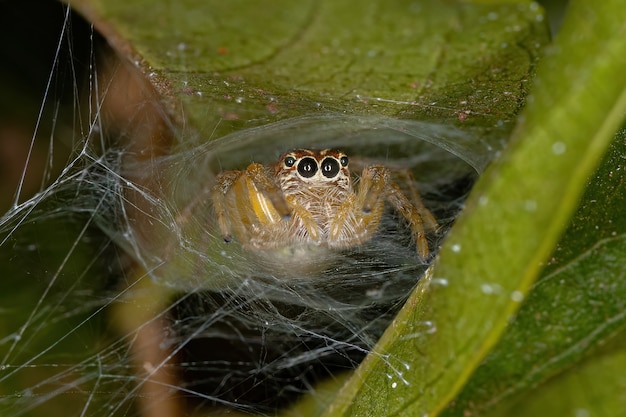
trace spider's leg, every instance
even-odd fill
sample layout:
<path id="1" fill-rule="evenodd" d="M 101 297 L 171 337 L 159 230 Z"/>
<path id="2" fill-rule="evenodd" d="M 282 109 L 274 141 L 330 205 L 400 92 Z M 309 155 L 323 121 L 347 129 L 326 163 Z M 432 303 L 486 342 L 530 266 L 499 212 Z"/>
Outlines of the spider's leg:
<path id="1" fill-rule="evenodd" d="M 377 230 L 384 208 L 384 187 L 387 181 L 383 177 L 388 177 L 388 173 L 384 167 L 368 167 L 363 170 L 359 183 L 358 192 L 349 194 L 341 204 L 336 212 L 329 229 L 329 238 L 336 247 L 346 247 L 358 245 L 368 240 Z"/>
<path id="2" fill-rule="evenodd" d="M 429 249 L 424 230 L 424 222 L 420 213 L 405 195 L 397 184 L 391 183 L 388 187 L 386 198 L 399 213 L 408 221 L 415 239 L 416 240 L 417 252 L 422 259 L 426 259 L 429 253 Z"/>
<path id="3" fill-rule="evenodd" d="M 355 194 L 350 194 L 342 203 L 336 212 L 329 226 L 329 239 L 332 246 L 341 247 L 349 247 L 357 245 L 367 241 L 375 229 L 368 226 L 378 222 L 381 215 L 377 214 L 383 210 L 366 211 L 362 210 L 361 206 L 357 204 L 357 198 Z"/>
<path id="4" fill-rule="evenodd" d="M 282 192 L 274 182 L 274 181 L 267 176 L 266 168 L 262 165 L 257 163 L 254 163 L 247 166 L 246 173 L 253 183 L 264 196 L 269 199 L 273 207 L 281 217 L 286 218 L 290 217 L 291 213 L 290 208 L 285 199 Z"/>
<path id="5" fill-rule="evenodd" d="M 407 220 L 415 239 L 418 255 L 423 259 L 427 259 L 429 252 L 428 243 L 426 239 L 424 228 L 424 222 L 419 211 L 404 194 L 399 186 L 391 180 L 389 169 L 383 166 L 377 165 L 364 168 L 362 173 L 359 195 L 362 200 L 361 207 L 365 212 L 378 200 L 383 197 Z"/>
<path id="6" fill-rule="evenodd" d="M 407 169 L 403 169 L 398 172 L 403 178 L 404 182 L 407 186 L 411 201 L 420 214 L 423 223 L 426 229 L 435 232 L 439 229 L 439 224 L 428 208 L 423 204 L 421 196 L 416 186 L 415 185 L 416 181 L 411 171 Z"/>
<path id="7" fill-rule="evenodd" d="M 240 178 L 243 173 L 242 171 L 226 171 L 218 175 L 214 184 L 211 195 L 215 212 L 217 217 L 218 226 L 224 241 L 228 242 L 232 240 L 231 229 L 232 231 L 232 225 L 228 214 L 226 196 L 235 182 Z"/>
<path id="8" fill-rule="evenodd" d="M 289 205 L 293 211 L 294 217 L 294 222 L 299 218 L 312 241 L 319 241 L 320 235 L 319 227 L 317 224 L 312 214 L 303 206 L 296 200 L 295 196 L 287 196 L 287 201 Z"/>
<path id="9" fill-rule="evenodd" d="M 424 223 L 419 211 L 413 206 L 397 184 L 393 183 L 388 186 L 387 199 L 398 212 L 408 221 L 415 239 L 418 254 L 422 259 L 426 259 L 429 254 L 429 248 L 424 229 Z"/>
<path id="10" fill-rule="evenodd" d="M 373 165 L 363 169 L 359 184 L 358 200 L 357 201 L 358 206 L 363 212 L 368 213 L 372 211 L 373 209 L 384 195 L 386 186 L 391 182 L 389 170 L 383 166 Z"/>

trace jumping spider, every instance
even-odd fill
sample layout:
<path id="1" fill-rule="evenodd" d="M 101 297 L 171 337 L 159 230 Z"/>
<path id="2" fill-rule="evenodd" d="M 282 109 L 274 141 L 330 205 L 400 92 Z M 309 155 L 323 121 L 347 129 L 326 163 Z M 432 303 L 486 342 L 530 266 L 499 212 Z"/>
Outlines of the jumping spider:
<path id="1" fill-rule="evenodd" d="M 225 241 L 230 241 L 233 233 L 244 247 L 261 250 L 310 245 L 341 249 L 357 246 L 369 240 L 378 229 L 386 199 L 408 222 L 415 240 L 418 254 L 423 259 L 428 258 L 429 250 L 424 228 L 434 230 L 438 227 L 435 218 L 422 203 L 416 190 L 411 190 L 413 204 L 391 178 L 390 169 L 381 165 L 371 165 L 363 169 L 356 190 L 352 188 L 347 155 L 342 151 L 330 149 L 321 150 L 295 149 L 283 154 L 278 161 L 268 168 L 256 162 L 251 164 L 244 170 L 227 171 L 219 174 L 212 191 L 212 197 L 220 231 Z"/>

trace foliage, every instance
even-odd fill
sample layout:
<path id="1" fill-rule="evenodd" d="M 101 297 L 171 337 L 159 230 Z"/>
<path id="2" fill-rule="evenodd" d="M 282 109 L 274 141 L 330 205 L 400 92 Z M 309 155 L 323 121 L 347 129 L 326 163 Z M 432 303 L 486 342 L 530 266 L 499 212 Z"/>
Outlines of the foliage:
<path id="1" fill-rule="evenodd" d="M 622 209 L 626 198 L 626 133 L 620 130 L 626 111 L 626 12 L 618 0 L 598 2 L 573 1 L 556 40 L 548 42 L 543 13 L 536 4 L 527 1 L 421 2 L 270 1 L 261 8 L 246 0 L 225 2 L 211 1 L 76 0 L 66 2 L 84 15 L 119 53 L 138 66 L 150 81 L 180 136 L 173 149 L 179 153 L 230 133 L 303 116 L 353 115 L 361 118 L 415 120 L 453 126 L 476 140 L 470 149 L 489 165 L 478 181 L 437 258 L 374 349 L 344 385 L 341 376 L 290 411 L 294 414 L 334 416 L 363 415 L 517 415 L 584 413 L 588 415 L 618 415 L 625 406 L 623 369 L 626 284 L 624 269 L 626 222 Z M 7 270 L 19 278 L 15 262 Z"/>

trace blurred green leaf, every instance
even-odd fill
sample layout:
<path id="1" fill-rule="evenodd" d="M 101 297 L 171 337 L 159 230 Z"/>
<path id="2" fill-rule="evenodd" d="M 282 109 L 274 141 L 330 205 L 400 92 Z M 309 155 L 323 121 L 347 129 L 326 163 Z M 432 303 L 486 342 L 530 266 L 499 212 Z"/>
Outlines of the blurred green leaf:
<path id="1" fill-rule="evenodd" d="M 626 351 L 624 343 L 624 332 L 617 337 L 616 342 L 585 360 L 579 365 L 552 379 L 535 390 L 528 390 L 514 402 L 505 403 L 506 407 L 496 408 L 495 413 L 488 413 L 489 416 L 501 416 L 519 417 L 543 415 L 587 417 L 604 417 L 621 416 L 626 406 L 626 377 L 622 371 L 626 368 Z"/>

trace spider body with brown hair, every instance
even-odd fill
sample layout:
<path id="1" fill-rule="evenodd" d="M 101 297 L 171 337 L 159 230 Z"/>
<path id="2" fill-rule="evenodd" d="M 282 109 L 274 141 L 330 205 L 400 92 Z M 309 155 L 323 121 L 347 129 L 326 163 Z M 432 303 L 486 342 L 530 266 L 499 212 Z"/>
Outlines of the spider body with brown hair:
<path id="1" fill-rule="evenodd" d="M 412 193 L 413 203 L 391 178 L 391 170 L 381 165 L 372 165 L 364 168 L 354 189 L 348 167 L 348 157 L 344 152 L 332 149 L 317 150 L 295 149 L 283 154 L 276 163 L 268 167 L 253 162 L 245 170 L 228 171 L 218 174 L 212 193 L 212 197 L 219 228 L 224 240 L 231 241 L 233 233 L 244 247 L 257 250 L 267 250 L 300 246 L 322 246 L 334 249 L 344 249 L 360 245 L 369 240 L 378 229 L 383 214 L 385 201 L 389 202 L 408 222 L 416 243 L 418 256 L 428 258 L 429 250 L 424 228 L 435 230 L 438 223 L 422 202 L 416 190 Z"/>

